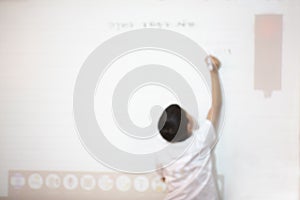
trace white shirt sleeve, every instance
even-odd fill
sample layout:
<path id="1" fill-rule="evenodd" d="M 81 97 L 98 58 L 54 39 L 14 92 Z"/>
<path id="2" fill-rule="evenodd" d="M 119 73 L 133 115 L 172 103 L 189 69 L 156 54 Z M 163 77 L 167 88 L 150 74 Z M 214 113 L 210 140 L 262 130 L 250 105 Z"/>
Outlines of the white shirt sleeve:
<path id="1" fill-rule="evenodd" d="M 214 146 L 217 140 L 217 137 L 215 129 L 211 121 L 206 119 L 200 125 L 200 129 L 197 133 L 197 139 L 200 144 L 201 147 L 206 149 L 207 148 L 212 149 Z"/>

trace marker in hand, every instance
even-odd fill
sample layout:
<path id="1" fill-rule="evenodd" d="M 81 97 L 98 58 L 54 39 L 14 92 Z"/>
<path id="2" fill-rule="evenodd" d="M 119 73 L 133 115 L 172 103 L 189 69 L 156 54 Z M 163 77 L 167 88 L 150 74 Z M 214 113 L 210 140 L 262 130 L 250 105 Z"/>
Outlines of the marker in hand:
<path id="1" fill-rule="evenodd" d="M 220 69 L 221 65 L 220 61 L 215 57 L 210 55 L 206 57 L 205 60 L 206 63 L 209 70 L 212 71 L 218 71 Z"/>

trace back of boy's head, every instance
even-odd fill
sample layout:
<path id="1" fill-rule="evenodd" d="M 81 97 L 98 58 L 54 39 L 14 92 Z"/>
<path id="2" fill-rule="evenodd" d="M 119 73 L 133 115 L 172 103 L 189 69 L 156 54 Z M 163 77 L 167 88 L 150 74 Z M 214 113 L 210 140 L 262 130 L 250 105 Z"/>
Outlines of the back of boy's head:
<path id="1" fill-rule="evenodd" d="M 158 128 L 160 133 L 163 138 L 169 142 L 173 142 L 172 143 L 184 141 L 186 139 L 190 136 L 187 129 L 188 119 L 187 119 L 185 110 L 180 107 L 180 106 L 176 104 L 173 104 L 169 106 L 163 111 L 158 123 Z"/>

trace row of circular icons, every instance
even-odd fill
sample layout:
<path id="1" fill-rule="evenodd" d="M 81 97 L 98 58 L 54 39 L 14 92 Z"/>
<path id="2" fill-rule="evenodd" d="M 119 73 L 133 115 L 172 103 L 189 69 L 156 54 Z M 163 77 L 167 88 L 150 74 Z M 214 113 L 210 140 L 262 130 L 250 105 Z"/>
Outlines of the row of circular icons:
<path id="1" fill-rule="evenodd" d="M 80 186 L 84 190 L 90 191 L 96 188 L 97 184 L 100 189 L 104 191 L 111 191 L 115 185 L 117 190 L 124 192 L 128 191 L 132 188 L 139 192 L 145 192 L 151 187 L 153 191 L 162 192 L 166 190 L 166 186 L 161 180 L 159 176 L 154 177 L 151 181 L 145 176 L 137 176 L 132 180 L 129 176 L 125 175 L 121 175 L 117 177 L 115 181 L 111 176 L 107 175 L 103 175 L 99 177 L 97 182 L 95 177 L 91 175 L 82 175 L 79 181 L 77 176 L 72 174 L 68 174 L 63 177 L 63 179 L 57 174 L 52 173 L 47 175 L 45 182 L 41 175 L 37 173 L 32 173 L 28 178 L 27 183 L 30 188 L 36 190 L 41 189 L 44 184 L 50 189 L 57 189 L 63 185 L 65 189 L 70 190 L 74 190 Z M 25 178 L 21 173 L 17 173 L 12 175 L 10 179 L 10 183 L 15 189 L 19 189 L 23 187 L 26 183 Z"/>

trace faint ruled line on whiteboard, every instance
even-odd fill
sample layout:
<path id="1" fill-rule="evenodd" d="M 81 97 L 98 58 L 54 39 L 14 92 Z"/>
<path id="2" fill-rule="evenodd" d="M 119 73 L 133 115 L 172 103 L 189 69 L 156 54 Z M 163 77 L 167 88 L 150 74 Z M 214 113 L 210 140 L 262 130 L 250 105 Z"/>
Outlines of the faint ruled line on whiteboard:
<path id="1" fill-rule="evenodd" d="M 117 21 L 113 22 L 109 22 L 108 24 L 111 29 L 121 30 L 126 29 L 147 28 L 194 28 L 196 25 L 197 24 L 193 21 L 184 20 L 180 20 L 178 21 L 148 21 L 134 22 L 130 21 L 126 22 L 121 22 Z"/>
<path id="2" fill-rule="evenodd" d="M 265 97 L 270 97 L 273 91 L 277 90 L 281 90 L 281 80 L 282 58 L 282 25 L 283 21 L 282 19 L 282 15 L 273 14 L 269 15 L 255 15 L 255 56 L 254 85 L 254 89 L 259 90 L 263 90 Z"/>

